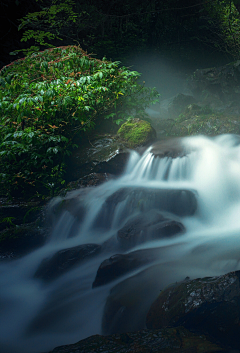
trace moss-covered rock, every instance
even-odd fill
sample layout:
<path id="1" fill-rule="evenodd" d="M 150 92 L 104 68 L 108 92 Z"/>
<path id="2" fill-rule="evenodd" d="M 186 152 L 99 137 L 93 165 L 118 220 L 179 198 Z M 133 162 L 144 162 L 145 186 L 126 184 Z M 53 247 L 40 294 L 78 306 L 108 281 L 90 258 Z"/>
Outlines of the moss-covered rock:
<path id="1" fill-rule="evenodd" d="M 182 325 L 188 329 L 192 329 L 202 333 L 208 334 L 226 346 L 230 346 L 231 348 L 238 349 L 240 345 L 240 328 L 239 324 L 240 320 L 240 271 L 235 271 L 221 276 L 198 279 L 191 280 L 187 279 L 183 282 L 172 285 L 162 291 L 157 299 L 152 305 L 147 315 L 146 324 L 149 329 L 158 329 L 169 326 L 177 326 Z"/>
<path id="2" fill-rule="evenodd" d="M 170 119 L 162 120 L 159 127 L 162 131 L 162 136 L 187 136 L 201 134 L 209 136 L 213 136 L 221 134 L 225 134 L 229 133 L 238 134 L 240 133 L 240 121 L 239 116 L 233 114 L 230 108 L 224 112 L 218 112 L 214 111 L 207 105 L 198 105 L 194 103 L 185 107 L 184 112 L 174 119 Z"/>
<path id="3" fill-rule="evenodd" d="M 123 124 L 120 128 L 117 133 L 117 135 L 124 143 L 126 145 L 131 148 L 132 148 L 144 145 L 152 141 L 156 138 L 156 132 L 153 128 L 149 122 L 143 120 L 137 119 L 131 119 Z"/>

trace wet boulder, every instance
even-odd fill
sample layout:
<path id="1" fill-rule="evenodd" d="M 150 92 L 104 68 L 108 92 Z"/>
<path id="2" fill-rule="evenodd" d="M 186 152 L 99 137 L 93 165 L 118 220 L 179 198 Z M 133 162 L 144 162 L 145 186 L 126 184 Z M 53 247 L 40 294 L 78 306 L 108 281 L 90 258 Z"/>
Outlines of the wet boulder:
<path id="1" fill-rule="evenodd" d="M 145 145 L 151 142 L 155 139 L 156 139 L 156 132 L 149 122 L 135 118 L 128 121 L 123 124 L 120 128 L 117 133 L 117 136 L 127 147 L 132 148 Z"/>
<path id="2" fill-rule="evenodd" d="M 191 353 L 196 352 L 203 353 L 224 352 L 223 348 L 219 345 L 213 342 L 205 336 L 193 333 L 182 327 L 178 327 L 174 328 L 167 328 L 159 330 L 149 330 L 145 329 L 135 332 L 130 332 L 119 334 L 114 334 L 110 336 L 106 336 L 96 335 L 89 337 L 74 344 L 66 345 L 55 348 L 50 353 L 71 353 L 75 352 L 82 353 L 90 352 L 99 353 L 107 353 L 111 352 L 120 353 L 127 352 L 150 353 L 157 353 L 161 352 L 170 353 Z"/>
<path id="3" fill-rule="evenodd" d="M 166 158 L 164 157 L 173 158 L 177 158 L 186 156 L 187 154 L 191 152 L 191 150 L 185 146 L 182 142 L 182 139 L 178 138 L 168 138 L 170 139 L 161 140 L 156 142 L 152 145 L 151 152 L 155 157 Z"/>
<path id="4" fill-rule="evenodd" d="M 128 253 L 129 254 L 117 254 L 112 256 L 108 259 L 104 260 L 100 265 L 96 275 L 96 277 L 93 283 L 93 287 L 101 286 L 117 279 L 122 276 L 143 266 L 147 264 L 155 261 L 158 257 L 159 253 L 158 249 L 147 249 L 143 250 L 140 250 Z"/>
<path id="5" fill-rule="evenodd" d="M 129 152 L 120 141 L 117 140 L 114 136 L 110 135 L 102 135 L 104 136 L 97 137 L 92 141 L 82 145 L 77 149 L 73 153 L 68 162 L 68 166 L 67 181 L 70 182 L 75 181 L 88 175 L 92 173 L 109 173 L 114 175 L 118 175 L 122 173 L 124 169 L 129 156 Z"/>
<path id="6" fill-rule="evenodd" d="M 107 198 L 102 207 L 97 218 L 94 223 L 94 227 L 99 228 L 110 229 L 112 224 L 112 220 L 117 207 L 118 209 L 118 224 L 120 225 L 128 219 L 129 215 L 134 214 L 137 212 L 147 212 L 151 210 L 163 211 L 171 213 L 178 216 L 190 216 L 194 214 L 197 208 L 197 203 L 196 194 L 193 190 L 177 189 L 162 189 L 138 187 L 126 187 L 120 189 Z"/>
<path id="7" fill-rule="evenodd" d="M 182 325 L 186 328 L 210 335 L 223 344 L 235 348 L 239 348 L 240 344 L 240 271 L 236 271 L 221 276 L 190 280 L 188 279 L 180 283 L 176 283 L 162 291 L 157 299 L 152 305 L 147 315 L 146 322 L 148 329 L 162 328 L 168 326 L 177 326 Z"/>
<path id="8" fill-rule="evenodd" d="M 53 256 L 46 259 L 41 263 L 34 276 L 36 278 L 42 279 L 45 281 L 49 281 L 53 280 L 57 278 L 66 272 L 70 270 L 80 263 L 89 258 L 99 253 L 101 249 L 101 246 L 96 244 L 85 244 L 75 247 L 61 250 L 54 254 Z"/>
<path id="9" fill-rule="evenodd" d="M 119 230 L 117 234 L 117 238 L 120 243 L 123 247 L 131 247 L 136 245 L 147 241 L 159 239 L 176 235 L 185 231 L 185 228 L 181 222 L 175 219 L 164 216 L 160 213 L 154 210 L 145 213 L 141 213 L 127 221 L 125 225 Z"/>

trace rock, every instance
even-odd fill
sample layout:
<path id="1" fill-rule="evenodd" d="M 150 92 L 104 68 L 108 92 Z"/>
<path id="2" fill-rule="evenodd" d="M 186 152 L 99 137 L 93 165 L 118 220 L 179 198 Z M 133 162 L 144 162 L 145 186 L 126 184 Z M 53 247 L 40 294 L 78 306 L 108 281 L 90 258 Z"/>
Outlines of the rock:
<path id="1" fill-rule="evenodd" d="M 182 325 L 187 328 L 192 330 L 196 330 L 201 333 L 207 333 L 223 344 L 232 348 L 239 349 L 240 343 L 240 271 L 235 271 L 221 276 L 190 280 L 188 279 L 183 282 L 173 285 L 162 291 L 157 299 L 152 305 L 147 315 L 146 324 L 149 329 L 162 328 L 168 326 L 177 326 Z"/>
<path id="2" fill-rule="evenodd" d="M 149 330 L 145 329 L 137 332 L 131 332 L 107 336 L 95 335 L 87 338 L 74 344 L 57 347 L 49 353 L 85 353 L 89 352 L 100 353 L 108 353 L 112 352 L 119 353 L 138 353 L 158 353 L 162 352 L 167 353 L 201 353 L 226 352 L 221 346 L 214 343 L 208 338 L 202 335 L 192 333 L 183 327 L 177 327 L 175 328 L 167 328 L 159 330 Z"/>
<path id="3" fill-rule="evenodd" d="M 182 140 L 178 138 L 169 138 L 171 139 L 161 140 L 156 142 L 152 145 L 151 152 L 156 157 L 165 158 L 163 157 L 176 158 L 186 156 L 191 151 L 186 149 L 186 147 L 182 144 Z"/>
<path id="4" fill-rule="evenodd" d="M 110 229 L 115 210 L 121 202 L 121 209 L 118 213 L 119 224 L 126 220 L 131 214 L 135 214 L 137 212 L 146 212 L 154 209 L 158 211 L 166 211 L 174 214 L 178 216 L 189 216 L 194 214 L 197 208 L 197 203 L 195 191 L 172 189 L 161 189 L 138 187 L 125 187 L 127 188 L 122 188 L 114 193 L 109 197 L 105 201 L 94 224 L 94 227 L 99 228 Z"/>
<path id="5" fill-rule="evenodd" d="M 196 70 L 193 75 L 189 78 L 188 83 L 189 88 L 193 92 L 195 96 L 200 97 L 207 92 L 218 97 L 219 101 L 223 103 L 230 100 L 239 101 L 240 93 L 240 60 L 228 64 L 220 67 L 216 67 L 204 69 Z"/>
<path id="6" fill-rule="evenodd" d="M 77 181 L 73 181 L 68 184 L 66 189 L 61 191 L 61 193 L 69 191 L 74 190 L 81 188 L 89 187 L 98 186 L 107 181 L 108 181 L 114 177 L 111 174 L 107 173 L 92 173 L 90 174 L 78 179 Z"/>
<path id="7" fill-rule="evenodd" d="M 109 173 L 114 175 L 118 175 L 122 173 L 125 167 L 129 154 L 125 147 L 111 135 L 103 135 L 105 136 L 98 137 L 90 143 L 81 146 L 76 150 L 73 153 L 68 162 L 68 166 L 67 181 L 70 182 L 75 181 L 88 175 L 92 173 Z"/>
<path id="8" fill-rule="evenodd" d="M 0 259 L 7 259 L 20 257 L 41 246 L 44 244 L 49 235 L 50 231 L 48 228 L 38 226 L 38 221 L 26 224 L 18 225 L 14 227 L 4 229 L 0 233 Z"/>
<path id="9" fill-rule="evenodd" d="M 110 282 L 148 263 L 153 262 L 157 258 L 159 253 L 157 249 L 149 249 L 145 250 L 140 250 L 128 253 L 129 254 L 117 254 L 103 261 L 100 266 L 97 272 L 96 277 L 93 283 L 93 287 L 101 286 Z"/>
<path id="10" fill-rule="evenodd" d="M 131 247 L 143 242 L 158 239 L 175 235 L 184 232 L 185 228 L 181 222 L 165 217 L 160 213 L 154 210 L 145 213 L 141 213 L 138 215 L 130 219 L 118 232 L 117 237 L 121 245 L 125 247 Z"/>
<path id="11" fill-rule="evenodd" d="M 35 278 L 39 278 L 45 281 L 50 281 L 55 279 L 66 272 L 73 268 L 73 267 L 86 259 L 99 253 L 101 249 L 101 246 L 96 244 L 86 244 L 75 247 L 61 250 L 56 253 L 51 257 L 44 260 L 40 265 L 34 276 Z"/>
<path id="12" fill-rule="evenodd" d="M 134 148 L 140 146 L 145 145 L 151 142 L 155 139 L 156 139 L 156 131 L 154 130 L 149 122 L 135 118 L 128 121 L 123 124 L 120 128 L 117 133 L 117 135 L 123 142 L 127 147 Z"/>
<path id="13" fill-rule="evenodd" d="M 187 95 L 180 93 L 172 99 L 173 100 L 169 103 L 168 108 L 169 117 L 173 118 L 174 117 L 178 117 L 178 115 L 184 111 L 188 105 L 195 103 L 196 101 L 194 97 L 190 95 Z"/>

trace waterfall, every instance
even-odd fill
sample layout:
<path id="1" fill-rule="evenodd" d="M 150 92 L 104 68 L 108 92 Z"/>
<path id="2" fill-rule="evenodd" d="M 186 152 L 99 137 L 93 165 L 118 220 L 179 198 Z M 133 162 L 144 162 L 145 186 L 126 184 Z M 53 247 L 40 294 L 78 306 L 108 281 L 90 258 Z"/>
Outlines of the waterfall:
<path id="1" fill-rule="evenodd" d="M 153 146 L 149 147 L 142 155 L 132 151 L 125 171 L 121 177 L 107 182 L 95 188 L 82 189 L 70 192 L 65 198 L 55 198 L 49 205 L 49 213 L 53 212 L 62 204 L 55 221 L 51 236 L 44 246 L 19 259 L 0 263 L 0 319 L 1 323 L 0 338 L 0 351 L 4 353 L 31 353 L 46 352 L 60 345 L 73 343 L 94 334 L 143 328 L 147 310 L 160 291 L 173 282 L 180 281 L 187 276 L 193 278 L 218 275 L 240 269 L 240 137 L 235 135 L 222 135 L 212 138 L 201 136 L 182 138 L 181 144 L 187 152 L 176 158 L 165 156 L 161 158 L 153 153 Z M 36 275 L 46 259 L 51 259 L 66 249 L 74 249 L 88 244 L 95 244 L 95 248 L 89 248 L 89 255 L 86 259 L 49 280 L 45 280 L 43 275 Z M 117 254 L 133 254 L 137 254 L 140 265 L 99 286 L 93 286 L 99 266 L 105 260 Z M 103 318 L 109 296 L 122 305 L 112 320 L 111 329 Z"/>

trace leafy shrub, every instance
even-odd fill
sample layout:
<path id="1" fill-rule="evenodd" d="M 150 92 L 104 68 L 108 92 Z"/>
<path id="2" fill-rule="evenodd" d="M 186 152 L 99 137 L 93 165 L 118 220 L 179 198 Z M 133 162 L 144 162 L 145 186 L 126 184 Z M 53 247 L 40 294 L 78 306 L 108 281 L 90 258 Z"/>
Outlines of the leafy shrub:
<path id="1" fill-rule="evenodd" d="M 111 118 L 118 124 L 130 116 L 143 116 L 145 108 L 151 103 L 157 101 L 158 94 L 155 89 L 145 88 L 137 82 L 140 75 L 137 71 L 131 71 L 124 67 L 119 67 L 120 62 L 109 62 L 104 57 L 102 61 L 93 58 L 85 53 L 79 46 L 69 46 L 49 49 L 16 61 L 3 68 L 0 73 L 0 181 L 2 186 L 10 195 L 16 190 L 24 192 L 28 191 L 35 193 L 50 191 L 53 195 L 54 190 L 64 184 L 65 158 L 71 154 L 72 149 L 76 146 L 73 139 L 79 131 L 86 132 L 94 128 L 95 123 L 103 118 Z"/>

